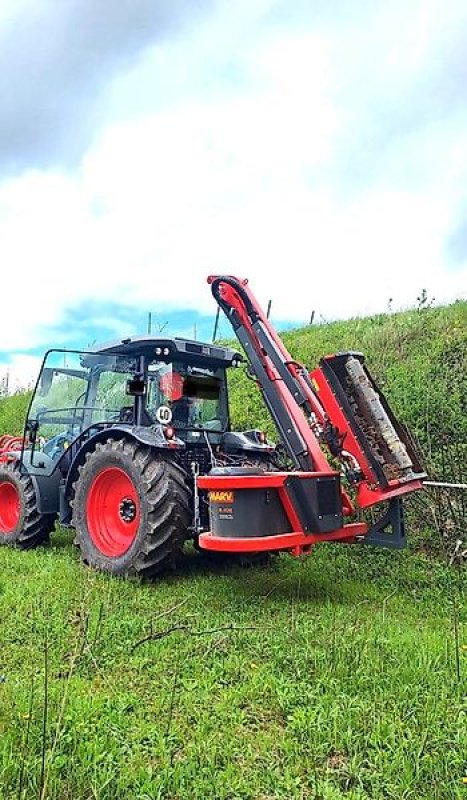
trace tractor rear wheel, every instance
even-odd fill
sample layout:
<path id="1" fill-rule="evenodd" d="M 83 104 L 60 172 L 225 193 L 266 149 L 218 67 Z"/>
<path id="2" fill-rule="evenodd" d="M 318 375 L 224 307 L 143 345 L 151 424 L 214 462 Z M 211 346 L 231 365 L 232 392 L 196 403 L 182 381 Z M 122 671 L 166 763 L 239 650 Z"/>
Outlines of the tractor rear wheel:
<path id="1" fill-rule="evenodd" d="M 76 530 L 76 541 L 80 548 L 83 559 L 89 566 L 123 576 L 151 577 L 165 568 L 174 564 L 181 551 L 191 520 L 190 490 L 187 485 L 185 472 L 170 455 L 127 439 L 119 440 L 110 438 L 104 443 L 98 443 L 93 451 L 86 454 L 86 460 L 79 470 L 79 477 L 74 486 L 73 511 L 73 524 Z"/>
<path id="2" fill-rule="evenodd" d="M 26 474 L 22 474 L 17 466 L 13 464 L 0 466 L 0 544 L 15 546 L 21 549 L 28 549 L 33 548 L 48 541 L 50 533 L 54 530 L 56 514 L 40 514 L 37 507 L 36 493 L 31 478 Z"/>

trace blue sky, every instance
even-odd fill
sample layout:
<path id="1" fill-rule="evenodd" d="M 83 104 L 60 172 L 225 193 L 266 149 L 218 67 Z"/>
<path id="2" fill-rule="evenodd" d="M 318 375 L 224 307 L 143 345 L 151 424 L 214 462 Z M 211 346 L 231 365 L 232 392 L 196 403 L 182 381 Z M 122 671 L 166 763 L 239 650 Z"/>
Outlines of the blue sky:
<path id="1" fill-rule="evenodd" d="M 44 353 L 44 347 L 53 347 L 69 349 L 87 349 L 104 342 L 120 339 L 132 334 L 147 334 L 150 323 L 153 336 L 180 336 L 200 340 L 211 341 L 213 335 L 215 322 L 215 308 L 212 314 L 202 314 L 193 309 L 179 310 L 153 311 L 149 321 L 149 312 L 113 301 L 92 301 L 72 309 L 65 309 L 63 316 L 55 326 L 47 327 L 42 331 L 43 344 L 33 344 L 21 350 L 24 355 L 39 356 Z M 232 330 L 226 318 L 221 317 L 218 324 L 217 338 L 233 337 Z M 0 349 L 0 360 L 10 363 L 10 359 L 15 357 L 16 353 Z M 289 327 L 285 321 L 282 326 Z"/>
<path id="2" fill-rule="evenodd" d="M 4 0 L 0 7 L 0 255 L 3 324 L 0 345 L 0 375 L 8 368 L 19 382 L 28 382 L 37 369 L 38 354 L 53 344 L 76 347 L 146 328 L 148 310 L 172 334 L 210 336 L 215 309 L 205 278 L 209 273 L 228 272 L 247 278 L 263 304 L 272 298 L 274 319 L 280 326 L 307 321 L 313 309 L 321 320 L 385 311 L 390 297 L 394 308 L 411 306 L 423 288 L 440 303 L 467 296 L 467 59 L 465 53 L 467 6 L 463 0 L 361 0 L 312 3 L 307 0 L 128 0 L 68 0 Z"/>
<path id="3" fill-rule="evenodd" d="M 202 314 L 193 309 L 167 310 L 159 312 L 148 312 L 116 302 L 92 301 L 72 309 L 65 309 L 62 317 L 54 327 L 45 327 L 42 332 L 43 344 L 32 344 L 22 349 L 20 353 L 0 349 L 0 363 L 11 369 L 19 359 L 24 361 L 25 368 L 40 362 L 45 350 L 49 348 L 82 350 L 92 348 L 102 343 L 120 339 L 132 334 L 147 334 L 150 323 L 153 336 L 178 336 L 211 342 L 213 336 L 216 313 L 213 307 L 213 314 Z M 227 319 L 222 315 L 218 319 L 216 339 L 232 339 L 234 335 Z M 279 324 L 281 331 L 296 326 L 296 321 L 281 320 Z"/>

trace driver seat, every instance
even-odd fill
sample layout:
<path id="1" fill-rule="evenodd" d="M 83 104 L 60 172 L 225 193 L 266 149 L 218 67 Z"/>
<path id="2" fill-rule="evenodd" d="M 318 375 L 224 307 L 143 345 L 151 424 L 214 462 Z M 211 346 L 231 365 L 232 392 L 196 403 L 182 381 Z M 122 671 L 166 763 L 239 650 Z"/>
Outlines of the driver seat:
<path id="1" fill-rule="evenodd" d="M 130 424 L 134 424 L 134 406 L 124 406 L 120 409 L 118 421 L 124 423 Z"/>

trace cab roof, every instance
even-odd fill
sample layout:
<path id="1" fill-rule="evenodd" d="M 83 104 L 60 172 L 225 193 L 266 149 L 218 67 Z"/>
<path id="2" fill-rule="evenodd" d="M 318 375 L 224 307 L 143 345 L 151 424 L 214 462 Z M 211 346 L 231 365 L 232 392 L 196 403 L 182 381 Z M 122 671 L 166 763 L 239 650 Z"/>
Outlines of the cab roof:
<path id="1" fill-rule="evenodd" d="M 133 336 L 107 343 L 92 349 L 93 353 L 124 355 L 133 357 L 142 355 L 169 362 L 179 360 L 185 362 L 201 362 L 218 366 L 229 366 L 233 362 L 242 360 L 241 354 L 233 349 L 203 342 L 176 337 L 172 338 L 164 337 L 155 337 L 148 335 Z"/>

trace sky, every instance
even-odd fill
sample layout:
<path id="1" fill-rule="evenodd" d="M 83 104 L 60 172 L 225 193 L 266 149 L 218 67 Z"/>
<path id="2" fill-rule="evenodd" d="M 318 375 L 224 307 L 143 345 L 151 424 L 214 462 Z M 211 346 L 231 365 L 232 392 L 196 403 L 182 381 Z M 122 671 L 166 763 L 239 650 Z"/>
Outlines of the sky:
<path id="1" fill-rule="evenodd" d="M 81 349 L 101 341 L 146 331 L 148 312 L 152 312 L 153 332 L 211 338 L 216 307 L 205 280 L 210 273 L 228 273 L 247 278 L 263 305 L 272 300 L 272 319 L 281 327 L 306 323 L 313 311 L 317 322 L 413 306 L 423 289 L 439 303 L 467 297 L 467 4 L 460 0 L 190 0 L 3 0 L 0 7 L 0 254 L 2 317 L 0 376 L 8 369 L 12 383 L 26 384 L 35 376 L 42 351 L 51 346 Z M 220 334 L 230 332 L 225 321 Z"/>

